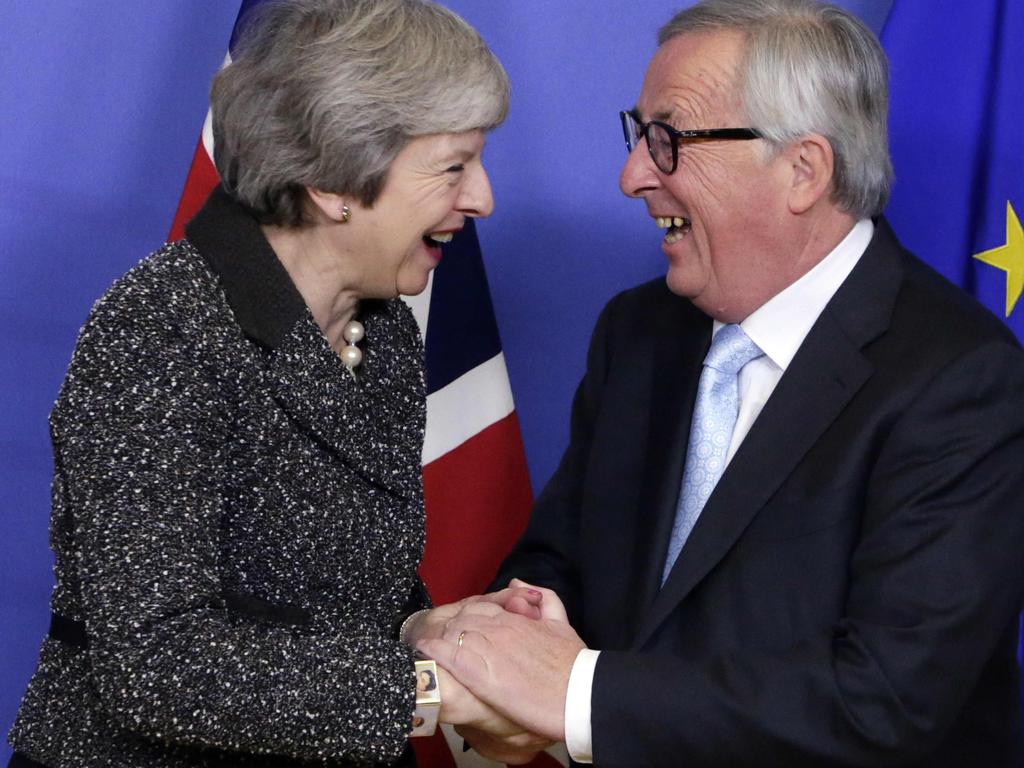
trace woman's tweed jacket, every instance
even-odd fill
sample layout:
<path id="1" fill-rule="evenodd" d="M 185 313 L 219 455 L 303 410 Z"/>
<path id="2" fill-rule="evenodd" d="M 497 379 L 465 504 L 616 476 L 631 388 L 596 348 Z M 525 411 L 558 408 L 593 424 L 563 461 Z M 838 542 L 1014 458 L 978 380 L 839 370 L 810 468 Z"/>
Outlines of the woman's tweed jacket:
<path id="1" fill-rule="evenodd" d="M 399 299 L 364 308 L 364 359 L 355 381 L 334 353 L 255 223 L 243 209 L 218 190 L 187 229 L 187 239 L 166 246 L 130 271 L 96 304 L 82 332 L 51 421 L 55 466 L 51 536 L 57 582 L 51 602 L 56 624 L 85 626 L 82 639 L 51 630 L 10 737 L 15 750 L 50 768 L 105 766 L 240 766 L 393 761 L 402 755 L 411 721 L 415 686 L 411 652 L 395 638 L 399 619 L 424 600 L 417 576 L 424 528 L 420 458 L 425 418 L 422 345 L 411 313 Z"/>

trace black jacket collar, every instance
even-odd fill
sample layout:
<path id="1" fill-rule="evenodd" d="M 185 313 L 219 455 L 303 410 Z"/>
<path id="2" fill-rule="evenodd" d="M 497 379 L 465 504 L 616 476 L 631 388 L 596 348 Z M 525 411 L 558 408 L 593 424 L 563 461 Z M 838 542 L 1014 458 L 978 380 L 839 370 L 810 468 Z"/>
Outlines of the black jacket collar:
<path id="1" fill-rule="evenodd" d="M 246 334 L 266 348 L 276 348 L 295 323 L 308 311 L 300 294 L 263 234 L 258 223 L 249 211 L 219 186 L 211 194 L 202 208 L 186 227 L 186 235 L 219 279 L 237 321 Z"/>

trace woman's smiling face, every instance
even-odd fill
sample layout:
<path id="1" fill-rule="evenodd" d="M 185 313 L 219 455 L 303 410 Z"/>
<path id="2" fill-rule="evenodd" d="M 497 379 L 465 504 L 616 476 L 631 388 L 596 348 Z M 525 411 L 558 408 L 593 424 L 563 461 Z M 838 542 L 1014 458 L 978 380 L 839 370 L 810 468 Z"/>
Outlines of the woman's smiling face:
<path id="1" fill-rule="evenodd" d="M 418 294 L 426 288 L 431 271 L 441 259 L 440 243 L 451 239 L 451 235 L 462 228 L 466 217 L 486 217 L 494 209 L 491 188 L 481 157 L 486 137 L 482 130 L 474 130 L 462 133 L 430 135 L 414 138 L 400 151 L 390 167 L 384 187 L 372 206 L 353 205 L 350 223 L 344 225 L 349 254 L 359 265 L 357 281 L 359 294 L 364 297 L 381 298 Z"/>

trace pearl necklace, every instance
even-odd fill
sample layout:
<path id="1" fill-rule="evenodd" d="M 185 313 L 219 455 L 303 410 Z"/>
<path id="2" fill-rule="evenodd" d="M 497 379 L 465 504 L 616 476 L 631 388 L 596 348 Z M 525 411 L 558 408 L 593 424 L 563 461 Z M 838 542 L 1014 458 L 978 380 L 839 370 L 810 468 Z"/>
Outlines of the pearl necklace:
<path id="1" fill-rule="evenodd" d="M 363 356 L 361 350 L 355 345 L 365 337 L 365 329 L 362 323 L 355 320 L 351 320 L 346 324 L 342 335 L 347 344 L 341 351 L 341 358 L 343 363 L 355 379 L 355 368 L 360 365 Z"/>

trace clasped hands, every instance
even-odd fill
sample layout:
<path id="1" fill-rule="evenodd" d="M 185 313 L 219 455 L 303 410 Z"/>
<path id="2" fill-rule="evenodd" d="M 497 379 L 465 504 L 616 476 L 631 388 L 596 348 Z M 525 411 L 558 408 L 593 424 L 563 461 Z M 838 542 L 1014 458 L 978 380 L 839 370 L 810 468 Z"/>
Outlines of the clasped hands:
<path id="1" fill-rule="evenodd" d="M 577 654 L 585 645 L 569 624 L 564 607 L 554 591 L 534 587 L 514 578 L 507 589 L 441 606 L 417 616 L 406 631 L 407 642 L 439 665 L 442 696 L 441 721 L 454 724 L 457 730 L 482 756 L 512 765 L 528 762 L 536 753 L 564 738 L 565 697 L 570 673 Z"/>

